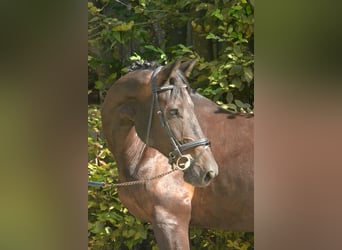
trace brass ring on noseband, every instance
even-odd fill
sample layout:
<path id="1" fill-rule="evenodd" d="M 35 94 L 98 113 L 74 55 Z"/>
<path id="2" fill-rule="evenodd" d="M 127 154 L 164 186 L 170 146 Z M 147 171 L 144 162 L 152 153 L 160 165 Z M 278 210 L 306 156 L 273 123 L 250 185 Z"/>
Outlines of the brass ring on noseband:
<path id="1" fill-rule="evenodd" d="M 176 164 L 177 168 L 183 171 L 188 168 L 190 167 L 191 163 L 191 158 L 190 154 L 186 154 L 188 155 L 183 155 L 177 159 Z"/>

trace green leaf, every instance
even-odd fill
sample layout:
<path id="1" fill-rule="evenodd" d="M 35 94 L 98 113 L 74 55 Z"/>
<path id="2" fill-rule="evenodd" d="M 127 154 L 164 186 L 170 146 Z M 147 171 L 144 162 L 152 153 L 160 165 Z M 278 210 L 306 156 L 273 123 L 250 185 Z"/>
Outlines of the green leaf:
<path id="1" fill-rule="evenodd" d="M 95 89 L 99 89 L 98 90 L 102 89 L 104 85 L 103 82 L 98 80 L 98 81 L 95 82 Z"/>
<path id="2" fill-rule="evenodd" d="M 118 32 L 113 32 L 112 34 L 115 39 L 119 42 L 122 43 L 123 42 L 121 38 L 121 34 Z"/>
<path id="3" fill-rule="evenodd" d="M 198 76 L 197 81 L 197 82 L 201 82 L 209 80 L 208 79 L 208 77 L 206 75 L 202 74 Z"/>
<path id="4" fill-rule="evenodd" d="M 251 68 L 249 67 L 243 67 L 244 75 L 245 80 L 249 83 L 252 81 L 253 77 L 253 73 Z"/>
<path id="5" fill-rule="evenodd" d="M 239 88 L 241 87 L 242 83 L 240 78 L 238 77 L 234 77 L 233 81 L 232 79 L 232 85 L 233 83 L 234 87 Z"/>
<path id="6" fill-rule="evenodd" d="M 242 71 L 242 66 L 240 65 L 233 65 L 229 72 L 229 74 L 230 76 L 235 75 L 237 75 L 241 73 Z"/>
<path id="7" fill-rule="evenodd" d="M 234 29 L 232 25 L 230 25 L 227 32 L 230 33 L 232 33 Z"/>
<path id="8" fill-rule="evenodd" d="M 92 232 L 97 233 L 101 232 L 102 231 L 104 227 L 104 223 L 99 221 L 97 221 L 95 222 L 95 226 L 92 231 Z"/>
<path id="9" fill-rule="evenodd" d="M 131 237 L 136 234 L 136 231 L 132 229 L 131 228 L 128 232 L 128 236 Z"/>
<path id="10" fill-rule="evenodd" d="M 231 103 L 230 103 L 228 104 L 227 105 L 227 109 L 231 109 L 235 111 L 237 111 L 237 108 L 235 104 Z"/>
<path id="11" fill-rule="evenodd" d="M 221 38 L 220 37 L 215 35 L 216 34 L 210 33 L 206 36 L 206 39 L 212 39 L 217 40 L 221 40 Z"/>
<path id="12" fill-rule="evenodd" d="M 228 54 L 228 58 L 232 59 L 234 61 L 238 60 L 237 59 L 237 58 L 233 53 L 229 53 L 231 54 Z"/>
<path id="13" fill-rule="evenodd" d="M 209 5 L 208 3 L 201 3 L 199 4 L 198 4 L 195 10 L 197 11 L 195 12 L 197 12 L 204 9 L 205 10 L 207 10 Z M 211 7 L 211 4 L 210 5 Z"/>
<path id="14" fill-rule="evenodd" d="M 134 53 L 134 55 L 129 57 L 130 60 L 133 61 L 142 61 L 143 62 L 144 61 L 141 56 L 136 53 Z"/>
<path id="15" fill-rule="evenodd" d="M 227 103 L 232 103 L 234 97 L 233 96 L 232 92 L 230 91 L 229 91 L 226 96 L 226 99 Z"/>
<path id="16" fill-rule="evenodd" d="M 241 108 L 245 108 L 245 107 L 244 103 L 237 99 L 234 100 L 234 101 L 237 106 Z"/>
<path id="17" fill-rule="evenodd" d="M 223 16 L 220 10 L 221 9 L 215 9 L 214 13 L 213 11 L 211 15 L 211 16 L 215 16 L 217 18 L 222 21 L 223 20 Z"/>
<path id="18" fill-rule="evenodd" d="M 240 46 L 236 45 L 233 47 L 233 51 L 237 57 L 242 57 L 243 56 L 243 52 L 242 54 Z"/>
<path id="19" fill-rule="evenodd" d="M 98 21 L 99 19 L 100 21 L 100 18 L 96 16 L 94 17 L 93 18 L 89 20 L 89 23 Z"/>
<path id="20" fill-rule="evenodd" d="M 251 7 L 248 5 L 246 7 L 246 11 L 247 15 L 251 15 L 252 13 Z"/>
<path id="21" fill-rule="evenodd" d="M 106 204 L 100 203 L 100 210 L 105 211 L 103 210 L 107 210 L 107 208 L 108 208 Z"/>
<path id="22" fill-rule="evenodd" d="M 113 81 L 113 79 L 114 81 L 117 76 L 117 73 L 113 73 L 107 78 L 106 82 L 109 83 Z"/>
<path id="23" fill-rule="evenodd" d="M 239 5 L 236 5 L 231 7 L 233 10 L 241 10 L 243 7 Z"/>
<path id="24" fill-rule="evenodd" d="M 113 31 L 126 31 L 131 30 L 134 24 L 134 21 L 133 20 L 127 23 L 122 23 L 113 27 L 112 30 Z"/>

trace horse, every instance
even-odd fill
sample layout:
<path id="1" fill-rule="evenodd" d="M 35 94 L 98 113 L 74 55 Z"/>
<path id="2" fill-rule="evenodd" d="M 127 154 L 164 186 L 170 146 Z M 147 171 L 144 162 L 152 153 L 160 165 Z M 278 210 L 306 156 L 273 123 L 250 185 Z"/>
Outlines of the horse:
<path id="1" fill-rule="evenodd" d="M 161 67 L 141 65 L 118 80 L 108 91 L 101 110 L 103 134 L 117 162 L 120 183 L 135 180 L 148 180 L 141 185 L 118 187 L 119 198 L 129 212 L 139 219 L 151 223 L 159 249 L 190 249 L 188 231 L 190 226 L 223 229 L 247 232 L 253 231 L 254 225 L 253 212 L 254 208 L 253 151 L 254 116 L 227 111 L 189 88 L 186 78 L 190 75 L 196 60 L 190 60 L 183 63 L 178 62 Z"/>

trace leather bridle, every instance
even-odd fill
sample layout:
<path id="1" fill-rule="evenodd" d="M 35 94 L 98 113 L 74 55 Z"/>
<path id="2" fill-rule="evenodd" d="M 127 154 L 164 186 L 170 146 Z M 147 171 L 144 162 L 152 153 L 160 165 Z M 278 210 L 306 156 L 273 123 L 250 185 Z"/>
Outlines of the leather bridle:
<path id="1" fill-rule="evenodd" d="M 210 146 L 210 142 L 207 138 L 203 138 L 183 144 L 178 141 L 175 136 L 166 119 L 159 103 L 158 94 L 164 91 L 171 90 L 176 86 L 172 85 L 158 87 L 156 83 L 156 76 L 161 71 L 162 66 L 154 70 L 151 78 L 152 96 L 152 100 L 149 118 L 147 132 L 146 143 L 148 146 L 149 140 L 151 127 L 154 107 L 155 104 L 157 108 L 157 113 L 160 121 L 163 127 L 166 131 L 168 135 L 170 142 L 174 149 L 174 150 L 169 153 L 169 163 L 176 166 L 179 170 L 184 170 L 194 165 L 197 160 L 199 159 L 206 149 Z M 199 146 L 203 146 L 201 151 L 193 160 L 190 154 L 183 154 L 183 152 L 189 149 L 194 148 Z M 176 87 L 187 88 L 185 84 L 181 86 Z"/>

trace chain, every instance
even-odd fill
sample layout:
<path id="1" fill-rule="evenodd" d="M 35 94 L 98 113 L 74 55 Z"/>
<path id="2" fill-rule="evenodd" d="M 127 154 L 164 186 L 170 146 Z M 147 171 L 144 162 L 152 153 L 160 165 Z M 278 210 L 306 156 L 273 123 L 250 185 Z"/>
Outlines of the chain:
<path id="1" fill-rule="evenodd" d="M 102 187 L 119 187 L 135 185 L 142 184 L 152 181 L 156 179 L 158 179 L 167 175 L 179 169 L 173 169 L 171 170 L 163 173 L 148 179 L 137 180 L 135 181 L 131 181 L 120 183 L 103 183 Z"/>

